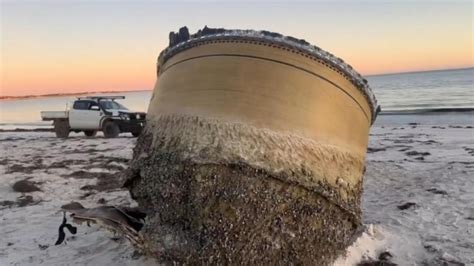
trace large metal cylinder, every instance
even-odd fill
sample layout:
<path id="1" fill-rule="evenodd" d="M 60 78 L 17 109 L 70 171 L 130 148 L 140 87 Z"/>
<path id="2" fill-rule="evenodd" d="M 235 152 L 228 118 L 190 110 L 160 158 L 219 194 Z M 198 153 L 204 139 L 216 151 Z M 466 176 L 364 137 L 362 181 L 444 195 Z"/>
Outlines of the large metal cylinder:
<path id="1" fill-rule="evenodd" d="M 166 49 L 159 57 L 158 77 L 149 107 L 147 126 L 136 147 L 127 185 L 133 196 L 150 214 L 143 233 L 148 240 L 148 249 L 164 262 L 267 263 L 330 263 L 348 244 L 360 223 L 360 201 L 364 163 L 370 125 L 375 117 L 376 102 L 369 88 L 353 70 L 340 60 L 299 40 L 269 33 L 249 31 L 223 31 L 189 37 Z"/>

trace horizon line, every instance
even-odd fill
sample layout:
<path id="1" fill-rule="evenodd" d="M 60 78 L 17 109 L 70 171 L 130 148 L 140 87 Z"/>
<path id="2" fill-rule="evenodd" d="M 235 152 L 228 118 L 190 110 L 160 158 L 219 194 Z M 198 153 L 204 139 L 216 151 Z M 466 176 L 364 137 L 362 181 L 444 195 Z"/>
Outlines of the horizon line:
<path id="1" fill-rule="evenodd" d="M 433 72 L 450 71 L 461 70 L 465 70 L 474 68 L 474 64 L 473 66 L 463 67 L 447 68 L 443 69 L 439 69 L 421 70 L 408 71 L 394 72 L 380 73 L 376 74 L 364 75 L 364 77 L 382 76 L 389 75 L 405 74 L 416 73 Z"/>
<path id="2" fill-rule="evenodd" d="M 86 91 L 66 93 L 57 93 L 39 94 L 12 96 L 14 95 L 0 96 L 0 100 L 7 100 L 26 99 L 33 98 L 50 97 L 73 96 L 92 94 L 101 93 L 116 93 L 125 92 L 123 93 L 132 92 L 139 92 L 152 91 L 152 89 L 139 89 L 135 90 L 131 89 L 129 90 L 113 90 L 99 91 L 101 90 L 95 91 Z M 453 71 L 458 70 L 465 70 L 474 68 L 474 65 L 469 67 L 453 68 L 442 69 L 422 70 L 411 71 L 395 72 L 382 73 L 378 74 L 362 75 L 365 77 L 371 77 L 392 75 L 403 74 L 417 73 L 432 72 Z"/>

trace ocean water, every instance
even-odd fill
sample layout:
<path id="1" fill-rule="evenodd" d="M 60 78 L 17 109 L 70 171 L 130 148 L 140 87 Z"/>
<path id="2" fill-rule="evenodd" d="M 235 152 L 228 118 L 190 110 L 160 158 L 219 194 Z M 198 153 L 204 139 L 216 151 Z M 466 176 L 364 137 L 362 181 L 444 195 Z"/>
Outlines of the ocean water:
<path id="1" fill-rule="evenodd" d="M 379 103 L 382 107 L 382 112 L 378 119 L 377 123 L 390 124 L 396 124 L 405 123 L 412 120 L 412 115 L 421 116 L 422 120 L 428 123 L 435 123 L 440 119 L 452 119 L 451 115 L 444 114 L 455 112 L 460 114 L 455 118 L 458 123 L 472 123 L 472 116 L 466 110 L 474 110 L 474 68 L 464 69 L 409 73 L 369 76 L 367 78 L 377 97 Z M 72 104 L 76 96 L 57 96 L 55 97 L 42 97 L 23 99 L 0 100 L 0 129 L 30 128 L 50 126 L 51 122 L 41 122 L 40 111 L 65 110 Z M 123 95 L 127 98 L 121 102 L 133 111 L 146 111 L 152 91 L 138 91 L 134 92 L 106 93 L 100 95 Z"/>
<path id="2" fill-rule="evenodd" d="M 440 109 L 451 109 L 474 108 L 474 68 L 467 69 L 449 70 L 395 74 L 372 76 L 367 77 L 370 85 L 374 90 L 378 100 L 384 111 L 395 113 L 398 111 L 416 111 Z"/>

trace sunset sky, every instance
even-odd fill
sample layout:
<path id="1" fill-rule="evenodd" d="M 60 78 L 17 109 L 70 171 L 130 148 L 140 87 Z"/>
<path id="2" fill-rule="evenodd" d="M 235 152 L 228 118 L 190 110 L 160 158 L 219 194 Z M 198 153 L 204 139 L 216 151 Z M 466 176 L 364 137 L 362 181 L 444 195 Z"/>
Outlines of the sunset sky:
<path id="1" fill-rule="evenodd" d="M 172 1 L 1 1 L 1 37 L 0 96 L 12 96 L 89 91 L 122 90 L 140 90 L 151 89 L 156 78 L 156 59 L 160 51 L 167 46 L 169 31 L 178 30 L 180 26 L 187 25 L 192 34 L 205 25 L 212 27 L 264 29 L 304 39 L 342 58 L 364 75 L 422 70 L 470 67 L 474 65 L 473 44 L 473 1 L 337 1 L 333 2 L 309 1 L 304 2 L 284 1 L 277 2 L 265 1 L 254 2 L 246 1 L 233 2 L 227 1 Z"/>

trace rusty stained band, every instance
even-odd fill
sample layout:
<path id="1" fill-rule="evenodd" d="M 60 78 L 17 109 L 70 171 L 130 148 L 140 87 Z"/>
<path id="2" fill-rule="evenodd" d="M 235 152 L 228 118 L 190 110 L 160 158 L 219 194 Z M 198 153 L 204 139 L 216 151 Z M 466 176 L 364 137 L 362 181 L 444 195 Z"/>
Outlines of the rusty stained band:
<path id="1" fill-rule="evenodd" d="M 351 95 L 341 87 L 336 84 L 328 79 L 316 73 L 301 67 L 285 62 L 269 58 L 262 57 L 249 55 L 237 54 L 210 54 L 208 55 L 204 55 L 187 58 L 180 61 L 174 63 L 170 65 L 164 69 L 160 69 L 158 72 L 163 73 L 169 69 L 179 64 L 183 63 L 187 61 L 209 57 L 242 57 L 268 61 L 292 67 L 305 72 L 323 80 L 329 83 L 341 91 L 353 100 L 357 104 L 369 123 L 370 125 L 371 121 L 368 115 L 364 110 L 359 102 Z"/>

